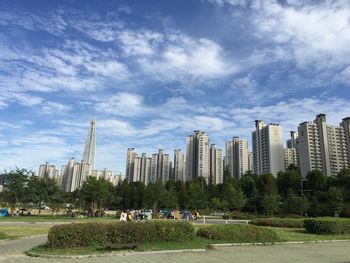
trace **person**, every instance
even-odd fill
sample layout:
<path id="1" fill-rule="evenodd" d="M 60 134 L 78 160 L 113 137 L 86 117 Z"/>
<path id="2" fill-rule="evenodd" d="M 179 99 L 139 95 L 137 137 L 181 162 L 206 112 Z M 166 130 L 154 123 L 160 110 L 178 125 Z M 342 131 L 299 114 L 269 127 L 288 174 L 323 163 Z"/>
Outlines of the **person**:
<path id="1" fill-rule="evenodd" d="M 120 221 L 126 222 L 127 220 L 127 214 L 125 210 L 121 213 L 120 217 Z"/>

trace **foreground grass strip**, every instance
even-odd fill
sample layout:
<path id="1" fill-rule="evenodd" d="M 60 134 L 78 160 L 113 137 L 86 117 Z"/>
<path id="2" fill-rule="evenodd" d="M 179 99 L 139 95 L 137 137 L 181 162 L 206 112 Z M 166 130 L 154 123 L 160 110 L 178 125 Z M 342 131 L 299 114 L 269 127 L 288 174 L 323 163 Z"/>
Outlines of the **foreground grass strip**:
<path id="1" fill-rule="evenodd" d="M 47 234 L 49 230 L 50 226 L 49 225 L 35 226 L 37 225 L 29 226 L 20 226 L 16 225 L 18 226 L 0 226 L 0 233 L 4 234 L 4 238 L 1 238 L 1 234 L 0 235 L 0 239 L 9 238 L 13 238 L 11 239 L 18 238 L 27 237 L 31 236 Z"/>

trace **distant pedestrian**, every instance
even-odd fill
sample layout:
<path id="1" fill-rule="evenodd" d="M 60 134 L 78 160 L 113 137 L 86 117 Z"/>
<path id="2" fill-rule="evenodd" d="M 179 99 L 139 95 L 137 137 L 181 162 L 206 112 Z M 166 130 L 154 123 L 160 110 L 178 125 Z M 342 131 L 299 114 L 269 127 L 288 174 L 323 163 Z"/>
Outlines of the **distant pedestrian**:
<path id="1" fill-rule="evenodd" d="M 123 211 L 120 216 L 120 221 L 126 222 L 127 220 L 127 215 L 126 211 Z"/>

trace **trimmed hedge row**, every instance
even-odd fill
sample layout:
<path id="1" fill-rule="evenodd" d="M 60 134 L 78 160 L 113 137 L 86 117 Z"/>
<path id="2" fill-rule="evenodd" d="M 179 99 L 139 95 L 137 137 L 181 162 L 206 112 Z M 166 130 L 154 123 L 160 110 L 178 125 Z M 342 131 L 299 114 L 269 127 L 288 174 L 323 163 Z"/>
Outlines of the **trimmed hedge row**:
<path id="1" fill-rule="evenodd" d="M 201 237 L 214 240 L 223 240 L 232 242 L 243 243 L 253 243 L 260 242 L 258 243 L 276 242 L 280 240 L 278 234 L 274 231 L 270 229 L 257 227 L 252 225 L 234 225 L 226 224 L 224 225 L 214 225 L 206 227 L 200 228 L 197 233 Z"/>
<path id="2" fill-rule="evenodd" d="M 103 247 L 110 243 L 116 244 L 119 243 L 138 243 L 160 241 L 158 242 L 181 241 L 188 241 L 193 239 L 195 234 L 194 227 L 189 222 L 166 221 L 148 221 L 144 222 L 130 222 L 100 223 L 76 223 L 53 226 L 49 231 L 48 236 L 48 246 L 52 248 L 61 248 L 84 247 L 88 246 Z"/>
<path id="3" fill-rule="evenodd" d="M 290 228 L 303 228 L 304 226 L 304 221 L 303 219 L 279 218 L 257 218 L 259 219 L 254 219 L 249 222 L 251 224 L 261 226 L 281 227 Z"/>
<path id="4" fill-rule="evenodd" d="M 332 218 L 324 218 L 320 219 L 314 218 L 316 219 L 305 219 L 304 222 L 304 226 L 307 232 L 317 234 L 325 234 L 329 235 L 342 234 L 350 234 L 350 219 Z"/>

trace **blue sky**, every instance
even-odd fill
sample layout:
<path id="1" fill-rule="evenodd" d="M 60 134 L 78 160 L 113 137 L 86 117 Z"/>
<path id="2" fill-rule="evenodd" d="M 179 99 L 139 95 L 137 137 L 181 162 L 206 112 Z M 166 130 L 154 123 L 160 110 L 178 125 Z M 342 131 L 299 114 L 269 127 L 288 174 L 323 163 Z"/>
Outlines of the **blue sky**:
<path id="1" fill-rule="evenodd" d="M 0 170 L 13 168 L 17 166 L 36 170 L 39 164 L 48 161 L 60 166 L 66 163 L 69 157 L 81 158 L 90 118 L 97 116 L 97 168 L 106 168 L 120 172 L 125 172 L 125 156 L 127 147 L 135 147 L 138 152 L 154 153 L 160 148 L 171 154 L 175 148 L 185 149 L 185 137 L 197 128 L 209 134 L 211 141 L 221 148 L 233 136 L 239 136 L 250 141 L 255 119 L 280 123 L 287 139 L 289 130 L 295 130 L 300 122 L 313 120 L 317 113 L 326 113 L 330 124 L 338 124 L 343 117 L 350 116 L 350 2 L 346 0 L 331 1 L 271 0 L 247 0 L 135 1 L 29 1 L 1 0 L 0 8 Z"/>

